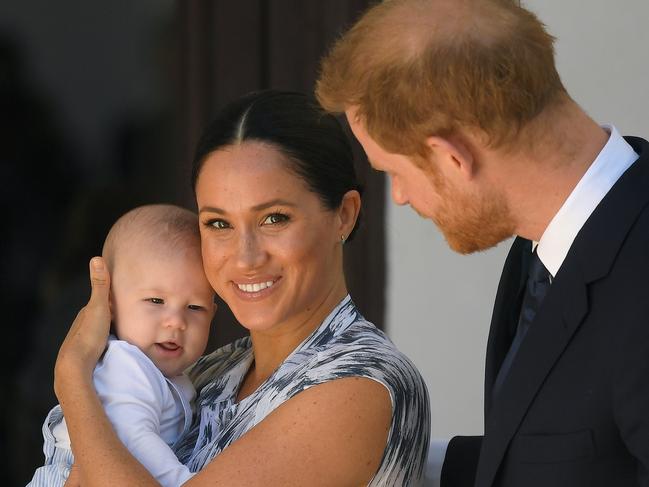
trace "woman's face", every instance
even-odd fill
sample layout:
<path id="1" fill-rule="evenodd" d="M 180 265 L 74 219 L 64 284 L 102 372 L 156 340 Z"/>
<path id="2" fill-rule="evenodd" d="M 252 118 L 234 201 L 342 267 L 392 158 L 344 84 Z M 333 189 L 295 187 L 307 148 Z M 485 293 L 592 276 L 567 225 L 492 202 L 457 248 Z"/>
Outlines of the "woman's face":
<path id="1" fill-rule="evenodd" d="M 251 330 L 266 331 L 284 325 L 290 328 L 306 325 L 310 315 L 344 284 L 340 237 L 341 225 L 339 212 L 326 209 L 317 195 L 310 190 L 304 181 L 293 173 L 285 156 L 271 146 L 256 141 L 221 148 L 209 155 L 203 165 L 196 186 L 204 267 L 210 284 L 229 306 L 240 323 Z"/>

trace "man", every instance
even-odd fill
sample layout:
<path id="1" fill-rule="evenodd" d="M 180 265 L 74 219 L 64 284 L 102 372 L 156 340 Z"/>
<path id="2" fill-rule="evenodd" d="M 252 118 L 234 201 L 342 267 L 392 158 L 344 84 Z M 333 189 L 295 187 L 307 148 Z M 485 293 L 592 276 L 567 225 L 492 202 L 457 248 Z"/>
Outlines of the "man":
<path id="1" fill-rule="evenodd" d="M 554 64 L 553 40 L 535 15 L 509 0 L 390 0 L 374 6 L 340 39 L 323 62 L 316 95 L 327 110 L 344 113 L 374 168 L 387 172 L 392 182 L 392 199 L 398 204 L 410 204 L 420 215 L 436 222 L 452 249 L 465 254 L 490 247 L 512 235 L 517 236 L 505 264 L 496 299 L 487 348 L 485 387 L 485 437 L 455 437 L 447 447 L 442 472 L 442 486 L 649 486 L 649 206 L 649 143 L 636 137 L 622 138 L 613 126 L 600 127 L 570 98 L 561 82 Z"/>

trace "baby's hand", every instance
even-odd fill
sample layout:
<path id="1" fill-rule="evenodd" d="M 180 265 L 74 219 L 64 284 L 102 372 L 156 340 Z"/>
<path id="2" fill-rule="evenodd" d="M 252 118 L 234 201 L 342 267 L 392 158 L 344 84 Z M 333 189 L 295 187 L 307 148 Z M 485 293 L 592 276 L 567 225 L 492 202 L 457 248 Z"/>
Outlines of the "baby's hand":
<path id="1" fill-rule="evenodd" d="M 55 392 L 61 401 L 60 393 L 65 394 L 65 389 L 69 384 L 72 388 L 79 377 L 78 373 L 82 373 L 82 379 L 91 381 L 93 370 L 105 348 L 110 327 L 111 316 L 109 301 L 110 277 L 104 261 L 101 257 L 94 257 L 90 262 L 91 295 L 88 304 L 80 310 L 71 327 L 59 351 L 55 367 Z"/>

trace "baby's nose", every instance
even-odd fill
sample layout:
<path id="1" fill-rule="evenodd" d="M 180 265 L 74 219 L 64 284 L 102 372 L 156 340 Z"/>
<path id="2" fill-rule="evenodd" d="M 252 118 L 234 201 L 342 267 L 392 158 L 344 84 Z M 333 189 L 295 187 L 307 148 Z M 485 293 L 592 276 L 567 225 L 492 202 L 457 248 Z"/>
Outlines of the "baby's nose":
<path id="1" fill-rule="evenodd" d="M 174 312 L 168 314 L 165 319 L 164 323 L 165 327 L 175 329 L 182 331 L 186 330 L 186 322 L 182 314 L 183 313 Z"/>

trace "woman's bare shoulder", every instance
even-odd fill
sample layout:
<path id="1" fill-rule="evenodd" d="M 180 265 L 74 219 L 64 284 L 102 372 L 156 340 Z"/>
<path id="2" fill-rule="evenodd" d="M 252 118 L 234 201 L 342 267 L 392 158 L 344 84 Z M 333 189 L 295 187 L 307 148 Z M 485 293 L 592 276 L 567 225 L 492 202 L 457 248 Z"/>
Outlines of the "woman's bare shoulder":
<path id="1" fill-rule="evenodd" d="M 379 467 L 387 441 L 392 417 L 392 406 L 387 389 L 376 381 L 361 377 L 349 377 L 323 383 L 303 391 L 285 402 L 218 456 L 187 485 L 222 485 L 270 486 L 277 485 L 367 485 Z"/>

